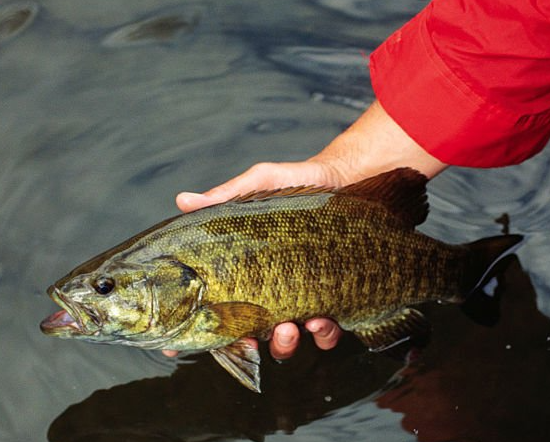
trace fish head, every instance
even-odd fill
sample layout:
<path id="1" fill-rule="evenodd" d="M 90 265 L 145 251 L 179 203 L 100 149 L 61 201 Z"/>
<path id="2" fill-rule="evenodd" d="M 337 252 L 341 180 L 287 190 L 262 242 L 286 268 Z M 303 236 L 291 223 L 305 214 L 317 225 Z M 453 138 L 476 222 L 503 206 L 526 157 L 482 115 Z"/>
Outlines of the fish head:
<path id="1" fill-rule="evenodd" d="M 204 285 L 202 281 L 193 269 L 170 257 L 159 257 L 144 263 L 136 264 L 115 260 L 100 266 L 92 271 L 81 271 L 77 269 L 58 281 L 48 289 L 48 295 L 63 309 L 41 321 L 41 329 L 45 334 L 62 338 L 71 338 L 97 342 L 125 344 L 145 348 L 163 348 L 163 344 L 173 337 L 198 306 Z"/>

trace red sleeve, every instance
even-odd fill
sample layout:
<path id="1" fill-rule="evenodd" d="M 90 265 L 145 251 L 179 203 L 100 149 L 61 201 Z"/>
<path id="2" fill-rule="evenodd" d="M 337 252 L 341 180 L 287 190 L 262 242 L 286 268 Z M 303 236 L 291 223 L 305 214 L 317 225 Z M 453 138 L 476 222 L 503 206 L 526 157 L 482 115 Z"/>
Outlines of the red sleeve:
<path id="1" fill-rule="evenodd" d="M 550 138 L 550 0 L 434 0 L 407 24 L 391 36 L 371 54 L 370 66 L 373 89 L 380 103 L 392 118 L 419 144 L 432 155 L 447 164 L 477 167 L 494 167 L 519 163 L 540 151 Z"/>

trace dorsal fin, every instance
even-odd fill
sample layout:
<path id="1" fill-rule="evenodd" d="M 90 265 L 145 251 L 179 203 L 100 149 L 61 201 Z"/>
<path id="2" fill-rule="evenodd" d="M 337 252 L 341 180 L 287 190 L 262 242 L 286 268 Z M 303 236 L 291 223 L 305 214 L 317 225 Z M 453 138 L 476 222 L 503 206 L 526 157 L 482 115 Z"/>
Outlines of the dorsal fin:
<path id="1" fill-rule="evenodd" d="M 290 187 L 268 190 L 256 190 L 243 195 L 238 195 L 227 201 L 229 202 L 241 202 L 256 201 L 270 198 L 279 197 L 314 195 L 334 192 L 334 188 L 311 185 L 303 185 L 299 186 Z"/>
<path id="2" fill-rule="evenodd" d="M 376 201 L 382 204 L 408 226 L 414 227 L 424 222 L 428 214 L 429 206 L 427 201 L 426 186 L 428 180 L 426 176 L 412 168 L 397 168 L 346 186 L 335 191 L 336 194 L 352 196 L 370 201 Z"/>
<path id="3" fill-rule="evenodd" d="M 237 195 L 228 202 L 242 202 L 257 201 L 270 198 L 281 197 L 315 195 L 329 193 L 352 196 L 370 201 L 375 201 L 381 203 L 391 212 L 408 226 L 413 227 L 423 222 L 428 214 L 428 207 L 426 189 L 427 177 L 414 169 L 410 168 L 397 168 L 338 189 L 312 185 L 290 187 L 272 190 L 253 191 L 243 195 Z"/>

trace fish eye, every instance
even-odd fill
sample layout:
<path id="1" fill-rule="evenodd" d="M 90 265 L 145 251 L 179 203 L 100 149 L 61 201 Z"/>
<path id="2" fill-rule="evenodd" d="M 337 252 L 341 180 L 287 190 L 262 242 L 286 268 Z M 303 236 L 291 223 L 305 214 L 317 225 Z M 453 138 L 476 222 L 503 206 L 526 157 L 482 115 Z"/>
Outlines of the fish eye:
<path id="1" fill-rule="evenodd" d="M 112 278 L 108 277 L 102 276 L 98 278 L 92 283 L 93 287 L 98 294 L 105 295 L 109 294 L 114 289 L 115 285 L 115 281 Z"/>
<path id="2" fill-rule="evenodd" d="M 184 264 L 181 264 L 180 266 L 182 270 L 182 284 L 187 287 L 191 282 L 192 281 L 197 278 L 197 273 L 190 267 Z"/>

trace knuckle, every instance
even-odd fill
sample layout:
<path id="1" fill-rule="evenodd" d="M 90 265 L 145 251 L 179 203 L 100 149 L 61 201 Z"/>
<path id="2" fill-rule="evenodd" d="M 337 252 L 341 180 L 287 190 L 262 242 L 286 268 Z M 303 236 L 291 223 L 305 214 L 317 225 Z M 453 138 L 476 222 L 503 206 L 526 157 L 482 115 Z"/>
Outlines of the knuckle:
<path id="1" fill-rule="evenodd" d="M 274 163 L 264 162 L 259 162 L 261 163 L 257 163 L 250 167 L 248 171 L 250 174 L 262 176 L 272 170 L 274 166 Z"/>

